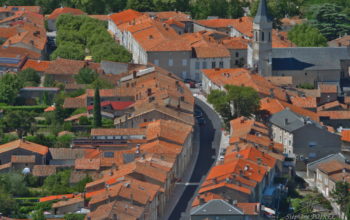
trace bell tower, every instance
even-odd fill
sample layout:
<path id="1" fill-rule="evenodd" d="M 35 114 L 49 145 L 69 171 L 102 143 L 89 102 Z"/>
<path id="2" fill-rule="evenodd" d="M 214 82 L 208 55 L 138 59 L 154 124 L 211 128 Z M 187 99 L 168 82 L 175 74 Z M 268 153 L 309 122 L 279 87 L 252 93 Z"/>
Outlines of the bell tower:
<path id="1" fill-rule="evenodd" d="M 254 68 L 257 68 L 259 74 L 263 76 L 272 76 L 272 20 L 268 13 L 267 5 L 266 0 L 260 0 L 258 10 L 253 22 L 253 27 L 254 37 L 252 46 L 253 52 L 252 63 Z"/>

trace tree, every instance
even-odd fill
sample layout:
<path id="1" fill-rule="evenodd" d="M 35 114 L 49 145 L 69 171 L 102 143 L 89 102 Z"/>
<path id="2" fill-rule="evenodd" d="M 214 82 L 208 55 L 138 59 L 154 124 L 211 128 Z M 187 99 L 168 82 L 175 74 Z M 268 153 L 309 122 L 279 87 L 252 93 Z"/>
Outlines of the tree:
<path id="1" fill-rule="evenodd" d="M 101 109 L 101 104 L 100 99 L 99 88 L 97 88 L 95 89 L 94 102 L 93 116 L 94 114 L 93 122 L 93 127 L 97 128 L 102 126 L 102 122 Z"/>
<path id="2" fill-rule="evenodd" d="M 23 86 L 23 83 L 16 74 L 6 74 L 0 78 L 0 103 L 12 104 L 15 102 L 15 98 L 16 98 L 19 92 L 20 88 L 24 87 Z"/>
<path id="3" fill-rule="evenodd" d="M 151 11 L 153 11 L 155 7 L 152 0 L 127 0 L 127 4 L 126 8 L 127 8 L 142 12 Z"/>
<path id="4" fill-rule="evenodd" d="M 209 16 L 211 15 L 211 8 L 210 10 L 211 3 L 210 5 L 211 1 L 209 0 L 203 0 L 199 1 L 194 1 L 192 4 L 192 16 L 196 19 L 205 19 Z"/>
<path id="5" fill-rule="evenodd" d="M 104 60 L 106 61 L 123 62 L 130 62 L 132 58 L 132 57 L 131 53 L 121 46 L 116 44 L 113 41 L 112 45 L 111 43 L 103 43 L 96 45 L 91 46 L 91 54 L 95 62 L 100 62 Z"/>
<path id="6" fill-rule="evenodd" d="M 43 210 L 39 209 L 40 210 L 35 210 L 32 214 L 32 216 L 31 216 L 33 220 L 44 220 L 46 219 L 43 213 Z"/>
<path id="7" fill-rule="evenodd" d="M 55 82 L 52 76 L 50 75 L 45 75 L 44 80 L 44 86 L 47 87 L 51 87 L 55 86 L 56 83 Z"/>
<path id="8" fill-rule="evenodd" d="M 62 170 L 64 171 L 60 171 L 55 174 L 48 176 L 44 181 L 43 188 L 48 195 L 54 195 L 65 194 L 74 192 L 70 186 L 69 181 L 71 173 L 71 170 Z"/>
<path id="9" fill-rule="evenodd" d="M 330 194 L 330 195 L 341 208 L 342 212 L 343 211 L 345 210 L 345 206 L 350 202 L 350 197 L 349 189 L 350 185 L 348 182 L 342 181 L 338 181 L 340 182 L 336 182 L 336 186 Z"/>
<path id="10" fill-rule="evenodd" d="M 40 76 L 34 69 L 30 68 L 23 70 L 17 73 L 18 76 L 20 80 L 29 86 L 37 86 L 39 85 L 41 80 Z"/>
<path id="11" fill-rule="evenodd" d="M 85 56 L 84 48 L 83 46 L 79 44 L 75 44 L 70 42 L 65 41 L 64 43 L 62 42 L 58 48 L 50 55 L 51 60 L 54 60 L 58 58 L 58 57 L 68 59 L 79 60 L 83 60 Z"/>
<path id="12" fill-rule="evenodd" d="M 73 137 L 74 139 L 74 135 L 68 134 L 67 134 L 57 137 L 57 140 L 54 146 L 54 147 L 61 148 L 69 148 L 71 143 L 72 143 Z"/>
<path id="13" fill-rule="evenodd" d="M 10 194 L 2 188 L 0 186 L 0 211 L 3 215 L 8 216 L 12 214 L 12 213 L 17 211 L 18 209 L 18 205 L 16 201 L 11 194 Z"/>
<path id="14" fill-rule="evenodd" d="M 6 125 L 6 129 L 11 131 L 12 130 L 16 130 L 16 132 L 19 138 L 23 137 L 25 135 L 31 130 L 32 126 L 32 125 L 35 121 L 33 112 L 31 112 L 20 110 L 13 110 L 15 111 L 10 111 L 5 114 L 4 119 L 4 124 Z"/>
<path id="15" fill-rule="evenodd" d="M 322 35 L 318 29 L 308 24 L 301 24 L 294 26 L 288 33 L 288 38 L 295 44 L 300 47 L 322 47 L 327 46 L 327 39 Z"/>
<path id="16" fill-rule="evenodd" d="M 259 110 L 260 106 L 260 102 L 259 101 L 260 99 L 258 93 L 254 89 L 250 87 L 238 86 L 230 85 L 226 85 L 225 88 L 227 91 L 227 99 L 233 109 L 233 115 L 236 117 L 244 116 L 248 117 L 255 113 Z"/>
<path id="17" fill-rule="evenodd" d="M 83 214 L 79 214 L 73 213 L 71 214 L 65 214 L 64 216 L 64 220 L 83 220 L 85 219 L 85 215 Z"/>
<path id="18" fill-rule="evenodd" d="M 210 94 L 208 96 L 208 102 L 212 104 L 213 105 L 215 110 L 220 114 L 225 124 L 225 126 L 228 126 L 231 119 L 232 120 L 233 119 L 233 115 L 232 115 L 229 103 L 227 101 L 227 97 L 226 92 L 218 90 L 212 90 Z"/>
<path id="19" fill-rule="evenodd" d="M 239 18 L 243 16 L 244 16 L 244 12 L 242 2 L 238 0 L 232 0 L 228 2 L 227 17 L 230 18 Z"/>
<path id="20" fill-rule="evenodd" d="M 93 70 L 89 68 L 82 68 L 77 75 L 74 76 L 75 79 L 77 83 L 82 84 L 90 84 L 95 81 L 98 77 L 98 75 L 95 70 Z"/>
<path id="21" fill-rule="evenodd" d="M 342 7 L 336 4 L 325 3 L 314 8 L 313 18 L 312 23 L 315 27 L 319 29 L 322 34 L 329 40 L 337 39 L 338 37 L 346 34 L 350 34 L 350 18 L 346 14 L 342 13 Z"/>

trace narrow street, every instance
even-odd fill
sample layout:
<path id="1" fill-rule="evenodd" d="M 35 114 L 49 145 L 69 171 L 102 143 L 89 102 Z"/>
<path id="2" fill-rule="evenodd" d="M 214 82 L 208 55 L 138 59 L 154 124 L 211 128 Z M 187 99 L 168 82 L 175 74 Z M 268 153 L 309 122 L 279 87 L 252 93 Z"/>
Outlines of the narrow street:
<path id="1" fill-rule="evenodd" d="M 215 161 L 218 152 L 217 151 L 220 145 L 221 131 L 221 121 L 217 114 L 206 104 L 202 101 L 196 98 L 196 107 L 200 109 L 203 113 L 204 118 L 206 123 L 200 127 L 200 145 L 198 157 L 195 167 L 189 181 L 190 185 L 186 185 L 186 186 L 180 198 L 170 216 L 169 219 L 173 220 L 184 219 L 189 219 L 190 212 L 189 214 L 191 204 L 198 189 L 199 184 L 190 184 L 192 183 L 200 183 L 202 182 Z"/>

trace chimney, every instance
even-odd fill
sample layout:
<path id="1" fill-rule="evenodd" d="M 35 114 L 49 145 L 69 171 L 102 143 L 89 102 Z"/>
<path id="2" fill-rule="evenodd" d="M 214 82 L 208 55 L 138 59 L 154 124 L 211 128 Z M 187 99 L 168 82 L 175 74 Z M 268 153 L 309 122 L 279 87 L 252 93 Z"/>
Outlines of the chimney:
<path id="1" fill-rule="evenodd" d="M 205 204 L 205 199 L 199 196 L 198 195 L 199 204 L 201 205 Z"/>

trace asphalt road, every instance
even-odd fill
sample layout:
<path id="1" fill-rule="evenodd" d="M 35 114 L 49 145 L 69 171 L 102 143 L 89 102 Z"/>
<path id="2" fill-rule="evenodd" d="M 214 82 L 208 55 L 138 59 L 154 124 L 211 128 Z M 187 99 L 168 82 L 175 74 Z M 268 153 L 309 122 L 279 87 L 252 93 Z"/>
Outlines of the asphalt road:
<path id="1" fill-rule="evenodd" d="M 200 145 L 197 163 L 196 164 L 190 179 L 190 183 L 197 183 L 202 182 L 215 161 L 217 155 L 220 144 L 221 132 L 221 124 L 220 119 L 216 113 L 202 101 L 196 98 L 196 108 L 198 108 L 203 112 L 203 116 L 206 123 L 200 127 Z M 169 218 L 171 220 L 179 220 L 184 212 L 183 216 L 188 216 L 190 203 L 196 192 L 199 186 L 195 185 L 186 186 L 186 187 L 183 193 L 174 209 Z"/>

